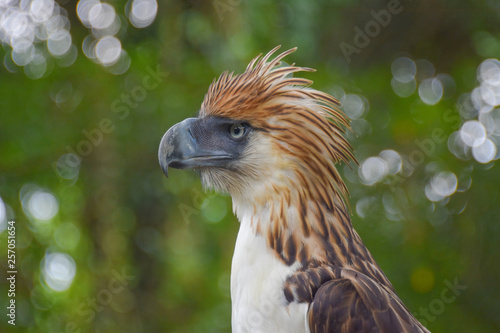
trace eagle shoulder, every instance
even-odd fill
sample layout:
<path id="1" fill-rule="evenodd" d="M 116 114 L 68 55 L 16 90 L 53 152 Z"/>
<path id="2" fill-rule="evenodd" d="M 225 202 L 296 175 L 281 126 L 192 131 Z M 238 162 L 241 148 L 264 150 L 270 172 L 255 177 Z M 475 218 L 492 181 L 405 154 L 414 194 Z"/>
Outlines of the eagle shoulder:
<path id="1" fill-rule="evenodd" d="M 344 332 L 428 332 L 410 313 L 395 293 L 366 275 L 348 268 L 341 268 L 337 277 L 322 284 L 317 290 L 309 306 L 307 317 L 311 333 Z"/>

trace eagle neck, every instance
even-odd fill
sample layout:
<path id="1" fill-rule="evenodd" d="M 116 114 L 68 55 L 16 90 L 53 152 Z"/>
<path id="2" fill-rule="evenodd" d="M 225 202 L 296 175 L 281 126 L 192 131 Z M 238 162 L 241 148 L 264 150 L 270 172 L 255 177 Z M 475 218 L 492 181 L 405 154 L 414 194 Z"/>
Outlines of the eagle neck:
<path id="1" fill-rule="evenodd" d="M 260 198 L 243 198 L 239 200 L 233 200 L 233 206 L 240 223 L 248 223 L 254 233 L 263 237 L 266 241 L 266 246 L 287 265 L 293 265 L 296 261 L 308 266 L 308 262 L 315 261 L 343 265 L 356 261 L 356 256 L 363 258 L 369 256 L 364 245 L 352 226 L 348 210 L 341 197 L 329 190 L 329 203 L 312 191 L 308 191 L 301 187 L 286 186 L 286 187 L 269 186 L 265 195 L 261 194 Z"/>

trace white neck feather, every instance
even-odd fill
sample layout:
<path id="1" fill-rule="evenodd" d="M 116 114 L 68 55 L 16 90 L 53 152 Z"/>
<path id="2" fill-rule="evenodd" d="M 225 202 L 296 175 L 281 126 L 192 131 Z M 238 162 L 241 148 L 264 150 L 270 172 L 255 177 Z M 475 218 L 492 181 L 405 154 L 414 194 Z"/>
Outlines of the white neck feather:
<path id="1" fill-rule="evenodd" d="M 275 252 L 267 247 L 265 238 L 261 235 L 255 233 L 252 223 L 254 208 L 247 204 L 237 206 L 238 217 L 241 223 L 236 243 L 232 262 L 231 279 L 232 319 L 233 332 L 272 332 L 281 333 L 290 332 L 301 333 L 308 332 L 306 322 L 307 305 L 295 303 L 288 304 L 285 299 L 283 291 L 283 285 L 286 279 L 301 266 L 299 262 L 291 266 L 287 266 L 277 257 Z M 266 217 L 266 212 L 262 212 L 261 218 Z"/>

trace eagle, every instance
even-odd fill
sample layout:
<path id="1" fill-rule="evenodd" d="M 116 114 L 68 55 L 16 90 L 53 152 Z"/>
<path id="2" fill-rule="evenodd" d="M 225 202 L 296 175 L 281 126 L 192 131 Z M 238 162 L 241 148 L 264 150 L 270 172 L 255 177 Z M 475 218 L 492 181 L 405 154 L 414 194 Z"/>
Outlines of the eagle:
<path id="1" fill-rule="evenodd" d="M 196 117 L 186 119 L 170 128 L 164 135 L 159 146 L 159 164 L 168 178 L 168 167 L 180 169 L 192 168 L 198 172 L 205 188 L 228 194 L 232 197 L 233 210 L 240 223 L 232 261 L 231 274 L 232 332 L 313 333 L 340 332 L 429 332 L 411 313 L 397 295 L 392 285 L 352 226 L 348 201 L 348 190 L 335 165 L 355 161 L 352 147 L 344 137 L 350 121 L 341 111 L 339 101 L 328 94 L 311 88 L 312 80 L 292 76 L 298 72 L 313 72 L 311 68 L 288 65 L 282 59 L 297 49 L 293 48 L 273 57 L 278 45 L 264 56 L 260 55 L 253 59 L 242 74 L 225 72 L 211 84 Z"/>

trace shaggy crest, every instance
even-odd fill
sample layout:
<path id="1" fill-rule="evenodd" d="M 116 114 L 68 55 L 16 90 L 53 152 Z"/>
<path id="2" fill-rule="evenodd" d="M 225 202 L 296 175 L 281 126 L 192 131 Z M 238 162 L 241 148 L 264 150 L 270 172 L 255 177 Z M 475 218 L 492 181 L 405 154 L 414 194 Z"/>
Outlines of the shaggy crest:
<path id="1" fill-rule="evenodd" d="M 334 164 L 340 161 L 347 163 L 355 159 L 351 151 L 352 147 L 343 136 L 345 128 L 350 129 L 348 119 L 338 108 L 340 104 L 335 98 L 323 92 L 310 88 L 312 81 L 307 79 L 291 77 L 291 74 L 298 72 L 311 72 L 316 70 L 307 67 L 289 66 L 282 66 L 281 59 L 294 52 L 296 48 L 289 49 L 271 60 L 271 56 L 281 47 L 277 46 L 263 57 L 259 55 L 250 62 L 244 73 L 235 75 L 226 71 L 211 84 L 200 109 L 200 117 L 215 116 L 241 120 L 247 122 L 255 128 L 268 132 L 279 145 L 278 149 L 282 153 L 290 155 L 298 161 L 309 161 L 305 170 L 301 170 L 303 174 L 317 175 L 314 180 L 332 185 L 344 199 L 349 193 Z"/>

